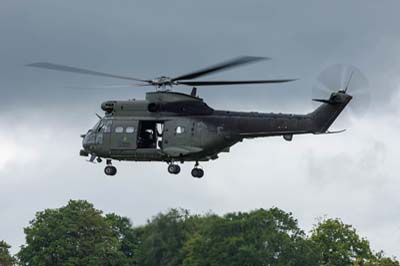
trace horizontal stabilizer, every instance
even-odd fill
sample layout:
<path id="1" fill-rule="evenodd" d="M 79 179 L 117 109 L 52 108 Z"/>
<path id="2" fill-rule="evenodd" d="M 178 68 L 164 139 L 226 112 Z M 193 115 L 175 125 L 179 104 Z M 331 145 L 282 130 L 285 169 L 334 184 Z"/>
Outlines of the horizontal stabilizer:
<path id="1" fill-rule="evenodd" d="M 313 101 L 318 102 L 329 104 L 334 104 L 336 103 L 330 100 L 322 99 L 312 99 Z"/>
<path id="2" fill-rule="evenodd" d="M 346 131 L 346 129 L 342 129 L 344 130 L 329 131 L 319 133 L 315 133 L 318 135 L 327 134 L 335 134 L 342 133 Z"/>

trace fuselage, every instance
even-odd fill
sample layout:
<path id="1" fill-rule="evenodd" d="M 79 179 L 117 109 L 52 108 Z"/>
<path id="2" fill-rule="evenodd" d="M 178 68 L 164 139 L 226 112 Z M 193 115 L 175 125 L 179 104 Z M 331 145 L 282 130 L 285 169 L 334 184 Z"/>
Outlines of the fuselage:
<path id="1" fill-rule="evenodd" d="M 102 108 L 107 114 L 84 136 L 83 141 L 84 152 L 100 157 L 118 160 L 145 161 L 204 161 L 218 158 L 219 152 L 228 152 L 230 147 L 246 138 L 277 136 L 282 136 L 287 140 L 291 140 L 294 134 L 321 133 L 324 125 L 320 122 L 324 115 L 329 118 L 334 116 L 333 121 L 351 98 L 345 97 L 339 112 L 324 110 L 303 115 L 229 111 L 215 110 L 206 105 L 200 98 L 185 94 L 173 92 L 152 92 L 146 94 L 146 101 L 110 101 L 102 104 Z"/>

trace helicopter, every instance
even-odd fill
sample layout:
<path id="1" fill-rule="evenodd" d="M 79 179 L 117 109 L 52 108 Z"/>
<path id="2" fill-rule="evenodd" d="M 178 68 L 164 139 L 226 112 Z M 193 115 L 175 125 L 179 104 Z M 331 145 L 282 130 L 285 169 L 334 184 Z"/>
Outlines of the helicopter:
<path id="1" fill-rule="evenodd" d="M 106 73 L 80 68 L 45 62 L 32 63 L 26 66 L 60 71 L 114 78 L 138 82 L 140 86 L 156 86 L 156 91 L 147 92 L 144 100 L 112 100 L 101 103 L 101 108 L 104 112 L 104 117 L 99 116 L 99 121 L 87 133 L 80 135 L 83 139 L 80 155 L 89 158 L 88 161 L 101 163 L 105 158 L 106 164 L 104 171 L 105 175 L 114 176 L 117 172 L 117 168 L 112 164 L 112 160 L 121 161 L 159 161 L 168 163 L 167 171 L 171 174 L 179 174 L 181 170 L 179 163 L 190 162 L 195 163 L 190 175 L 196 178 L 204 177 L 204 171 L 199 162 L 217 159 L 220 153 L 229 152 L 232 146 L 246 139 L 265 137 L 280 136 L 287 141 L 292 141 L 294 135 L 305 134 L 327 134 L 340 133 L 345 130 L 329 131 L 330 127 L 353 98 L 353 96 L 347 93 L 354 71 L 349 74 L 345 84 L 331 89 L 329 97 L 312 99 L 320 105 L 313 111 L 307 114 L 291 114 L 248 112 L 217 110 L 207 105 L 205 101 L 197 95 L 197 87 L 203 86 L 262 84 L 275 84 L 295 81 L 297 79 L 239 80 L 225 80 L 207 81 L 194 79 L 216 72 L 264 60 L 271 59 L 264 57 L 242 56 L 172 78 L 165 76 L 152 79 L 142 79 Z M 167 89 L 179 85 L 185 85 L 193 87 L 190 94 L 178 92 Z"/>

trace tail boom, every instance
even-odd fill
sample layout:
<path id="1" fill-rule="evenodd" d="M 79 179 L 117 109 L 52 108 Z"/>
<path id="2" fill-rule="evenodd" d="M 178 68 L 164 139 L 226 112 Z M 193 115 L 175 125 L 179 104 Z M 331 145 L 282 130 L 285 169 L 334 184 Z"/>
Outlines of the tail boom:
<path id="1" fill-rule="evenodd" d="M 314 99 L 314 101 L 323 102 L 316 110 L 307 115 L 311 117 L 313 123 L 313 128 L 312 133 L 317 134 L 326 133 L 329 128 L 338 117 L 347 105 L 351 100 L 352 96 L 347 94 L 345 91 L 337 91 L 339 92 L 332 93 L 329 99 L 327 100 Z"/>

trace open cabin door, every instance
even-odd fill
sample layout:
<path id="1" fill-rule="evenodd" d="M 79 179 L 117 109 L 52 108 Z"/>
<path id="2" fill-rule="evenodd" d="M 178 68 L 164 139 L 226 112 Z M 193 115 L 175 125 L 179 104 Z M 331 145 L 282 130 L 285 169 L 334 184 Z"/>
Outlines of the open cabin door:
<path id="1" fill-rule="evenodd" d="M 158 121 L 150 120 L 152 121 L 141 120 L 143 121 L 139 121 L 139 123 L 137 135 L 137 148 L 140 149 L 161 149 L 162 143 L 163 130 L 164 126 L 162 121 Z"/>

